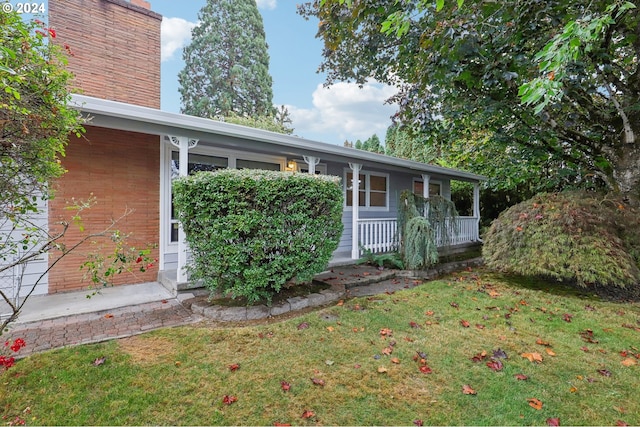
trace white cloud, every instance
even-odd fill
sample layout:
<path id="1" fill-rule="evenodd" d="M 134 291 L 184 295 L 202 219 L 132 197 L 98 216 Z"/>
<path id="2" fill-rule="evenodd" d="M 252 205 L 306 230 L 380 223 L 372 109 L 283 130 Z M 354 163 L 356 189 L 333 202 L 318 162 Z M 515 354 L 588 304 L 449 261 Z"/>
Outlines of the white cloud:
<path id="1" fill-rule="evenodd" d="M 304 109 L 293 106 L 287 106 L 291 116 L 295 134 L 303 136 L 311 134 L 334 134 L 338 140 L 325 142 L 341 144 L 345 139 L 354 142 L 358 139 L 362 140 L 369 139 L 375 132 L 383 142 L 387 127 L 391 124 L 390 117 L 396 112 L 397 108 L 396 104 L 389 105 L 384 102 L 396 93 L 396 88 L 373 81 L 369 81 L 361 89 L 357 84 L 340 82 L 326 88 L 319 84 L 313 94 L 313 109 Z"/>
<path id="2" fill-rule="evenodd" d="M 161 61 L 167 61 L 173 59 L 174 54 L 177 50 L 181 50 L 189 41 L 191 37 L 191 31 L 197 24 L 181 18 L 171 18 L 163 17 L 161 25 Z"/>
<path id="3" fill-rule="evenodd" d="M 259 9 L 263 9 L 272 10 L 276 8 L 277 4 L 277 0 L 256 0 L 257 6 Z"/>

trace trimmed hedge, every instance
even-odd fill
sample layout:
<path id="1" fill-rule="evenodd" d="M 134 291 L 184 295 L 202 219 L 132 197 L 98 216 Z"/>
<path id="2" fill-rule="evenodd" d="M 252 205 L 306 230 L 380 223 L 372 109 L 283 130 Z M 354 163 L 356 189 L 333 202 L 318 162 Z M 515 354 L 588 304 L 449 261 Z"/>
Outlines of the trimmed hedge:
<path id="1" fill-rule="evenodd" d="M 262 299 L 268 302 L 289 281 L 305 282 L 324 269 L 338 245 L 343 228 L 342 219 L 343 196 L 339 178 L 335 177 L 257 170 L 238 170 L 228 169 L 214 172 L 203 172 L 175 180 L 173 184 L 174 201 L 178 217 L 184 228 L 192 255 L 192 261 L 189 266 L 190 277 L 193 282 L 200 280 L 212 293 L 219 291 L 234 298 L 245 297 L 250 304 Z"/>
<path id="2" fill-rule="evenodd" d="M 618 200 L 581 192 L 566 192 L 551 194 L 541 194 L 506 210 L 494 221 L 484 239 L 483 255 L 487 266 L 498 270 L 522 275 L 541 276 L 574 283 L 610 295 L 636 295 L 640 289 L 640 213 Z"/>

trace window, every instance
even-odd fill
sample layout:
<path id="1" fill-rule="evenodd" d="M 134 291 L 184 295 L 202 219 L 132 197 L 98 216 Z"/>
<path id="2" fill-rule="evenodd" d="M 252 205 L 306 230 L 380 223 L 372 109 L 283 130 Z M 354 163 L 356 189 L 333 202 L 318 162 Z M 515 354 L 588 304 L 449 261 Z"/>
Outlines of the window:
<path id="1" fill-rule="evenodd" d="M 359 206 L 366 208 L 373 208 L 384 209 L 388 208 L 388 175 L 366 171 L 359 174 Z M 353 194 L 352 182 L 353 172 L 347 172 L 345 182 L 345 200 L 346 206 L 352 206 L 352 192 Z"/>
<path id="2" fill-rule="evenodd" d="M 436 181 L 429 181 L 429 196 L 437 195 L 441 195 L 441 183 Z M 414 180 L 413 185 L 413 190 L 414 194 L 421 196 L 423 195 L 424 184 L 423 180 Z"/>
<path id="3" fill-rule="evenodd" d="M 281 164 L 261 161 L 237 159 L 236 164 L 236 169 L 255 169 L 270 170 L 281 171 Z"/>
<path id="4" fill-rule="evenodd" d="M 214 171 L 218 169 L 224 169 L 228 167 L 228 159 L 224 157 L 211 156 L 189 153 L 188 170 L 189 175 L 202 171 Z M 171 204 L 170 237 L 170 242 L 178 242 L 178 232 L 179 228 L 178 221 L 176 217 L 173 202 L 173 195 L 171 195 L 172 202 Z M 179 177 L 179 152 L 171 151 L 171 176 L 172 180 Z"/>
<path id="5" fill-rule="evenodd" d="M 309 173 L 309 165 L 308 165 L 304 162 L 296 161 L 296 171 L 297 171 L 301 173 Z M 315 167 L 315 174 L 318 175 L 326 175 L 327 173 L 327 168 L 326 164 L 317 164 Z"/>

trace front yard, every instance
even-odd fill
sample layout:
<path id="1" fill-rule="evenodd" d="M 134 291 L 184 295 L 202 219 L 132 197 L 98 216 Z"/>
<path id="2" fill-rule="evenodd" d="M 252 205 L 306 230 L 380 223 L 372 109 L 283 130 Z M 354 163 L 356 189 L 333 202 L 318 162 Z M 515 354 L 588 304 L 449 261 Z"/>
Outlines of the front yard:
<path id="1" fill-rule="evenodd" d="M 1 422 L 55 425 L 278 425 L 443 425 L 596 425 L 640 425 L 640 400 L 637 389 L 640 372 L 640 305 L 606 302 L 541 282 L 506 277 L 480 269 L 421 284 L 399 292 L 349 300 L 293 318 L 225 328 L 211 324 L 162 330 L 122 340 L 28 356 L 2 375 Z"/>

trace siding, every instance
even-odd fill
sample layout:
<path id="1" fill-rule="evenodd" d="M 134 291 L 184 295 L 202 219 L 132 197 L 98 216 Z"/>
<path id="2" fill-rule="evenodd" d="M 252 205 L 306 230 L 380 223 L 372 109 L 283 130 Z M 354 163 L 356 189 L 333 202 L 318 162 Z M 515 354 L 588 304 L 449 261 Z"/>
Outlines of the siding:
<path id="1" fill-rule="evenodd" d="M 48 267 L 48 258 L 47 254 L 43 254 L 27 263 L 4 271 L 0 273 L 0 289 L 10 298 L 23 297 L 31 291 L 34 286 L 37 286 L 33 293 L 34 295 L 47 293 L 47 276 L 46 271 Z M 12 230 L 13 224 L 7 220 L 0 223 L 0 242 L 4 243 L 13 240 L 18 240 L 23 237 L 24 229 L 20 229 Z M 39 206 L 40 211 L 30 216 L 33 225 L 41 229 L 43 234 L 48 231 L 47 210 L 47 201 L 40 201 Z M 24 250 L 20 247 L 20 252 L 15 255 L 9 255 L 9 259 L 5 262 L 0 259 L 0 266 L 13 262 L 30 250 Z"/>

